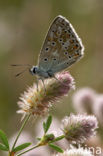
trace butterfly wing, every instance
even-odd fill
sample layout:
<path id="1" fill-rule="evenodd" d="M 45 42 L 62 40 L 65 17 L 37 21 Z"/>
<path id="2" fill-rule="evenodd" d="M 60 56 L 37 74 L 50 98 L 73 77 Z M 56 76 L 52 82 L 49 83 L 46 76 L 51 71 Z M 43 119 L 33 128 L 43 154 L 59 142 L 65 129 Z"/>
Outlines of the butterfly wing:
<path id="1" fill-rule="evenodd" d="M 80 39 L 76 33 L 74 29 L 67 19 L 61 16 L 57 16 L 54 20 L 50 27 L 45 40 L 42 48 L 40 53 L 39 60 L 38 64 L 39 68 L 45 71 L 51 70 L 54 73 L 61 71 L 68 67 L 77 61 L 83 56 L 83 52 L 84 48 Z"/>

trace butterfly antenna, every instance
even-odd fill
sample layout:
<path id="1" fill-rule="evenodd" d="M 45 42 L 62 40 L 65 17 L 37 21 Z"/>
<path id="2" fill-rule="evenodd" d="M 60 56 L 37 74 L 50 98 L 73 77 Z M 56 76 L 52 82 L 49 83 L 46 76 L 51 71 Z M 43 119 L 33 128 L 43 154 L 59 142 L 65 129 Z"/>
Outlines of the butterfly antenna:
<path id="1" fill-rule="evenodd" d="M 26 68 L 26 69 L 16 74 L 15 77 L 17 77 L 24 73 L 24 72 L 28 70 L 28 68 Z"/>
<path id="2" fill-rule="evenodd" d="M 11 64 L 11 66 L 30 66 L 32 65 L 26 64 Z"/>

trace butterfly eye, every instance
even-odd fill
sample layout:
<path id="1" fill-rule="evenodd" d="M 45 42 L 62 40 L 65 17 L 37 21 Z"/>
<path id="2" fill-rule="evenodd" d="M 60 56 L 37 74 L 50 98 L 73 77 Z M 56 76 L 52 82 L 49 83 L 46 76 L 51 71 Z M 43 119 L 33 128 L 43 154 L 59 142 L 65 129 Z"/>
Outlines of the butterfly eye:
<path id="1" fill-rule="evenodd" d="M 44 59 L 45 63 L 48 59 L 46 58 Z"/>

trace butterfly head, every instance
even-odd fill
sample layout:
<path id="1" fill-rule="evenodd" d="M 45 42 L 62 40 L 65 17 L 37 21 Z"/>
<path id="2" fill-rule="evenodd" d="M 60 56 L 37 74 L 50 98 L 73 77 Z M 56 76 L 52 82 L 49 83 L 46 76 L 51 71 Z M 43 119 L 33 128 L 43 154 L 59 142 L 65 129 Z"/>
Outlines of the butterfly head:
<path id="1" fill-rule="evenodd" d="M 33 67 L 29 69 L 30 73 L 33 75 L 37 74 L 38 68 L 37 66 L 31 66 Z"/>

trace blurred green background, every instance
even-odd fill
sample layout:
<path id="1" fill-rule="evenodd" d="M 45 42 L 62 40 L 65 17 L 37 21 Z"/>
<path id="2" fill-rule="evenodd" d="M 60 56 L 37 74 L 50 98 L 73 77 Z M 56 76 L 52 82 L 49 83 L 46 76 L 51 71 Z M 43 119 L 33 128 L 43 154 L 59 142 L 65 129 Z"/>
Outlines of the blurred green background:
<path id="1" fill-rule="evenodd" d="M 61 15 L 66 17 L 72 24 L 76 30 L 82 41 L 85 47 L 85 55 L 83 59 L 79 62 L 72 66 L 69 70 L 75 80 L 77 89 L 81 87 L 89 86 L 101 93 L 103 93 L 103 50 L 102 52 L 103 46 L 103 1 L 101 0 L 47 0 L 0 0 L 0 128 L 6 132 L 9 137 L 18 129 L 20 122 L 21 116 L 16 113 L 18 109 L 17 102 L 19 99 L 20 94 L 26 90 L 27 86 L 31 86 L 34 82 L 35 78 L 30 75 L 29 72 L 24 73 L 24 74 L 16 79 L 14 75 L 22 70 L 22 68 L 12 68 L 9 64 L 23 64 L 27 63 L 36 65 L 39 52 L 41 48 L 44 38 L 49 26 L 52 21 L 57 15 Z M 61 102 L 53 106 L 52 112 L 55 116 L 62 117 L 67 114 L 73 110 L 71 106 L 71 97 L 74 92 L 73 90 L 66 99 Z"/>

